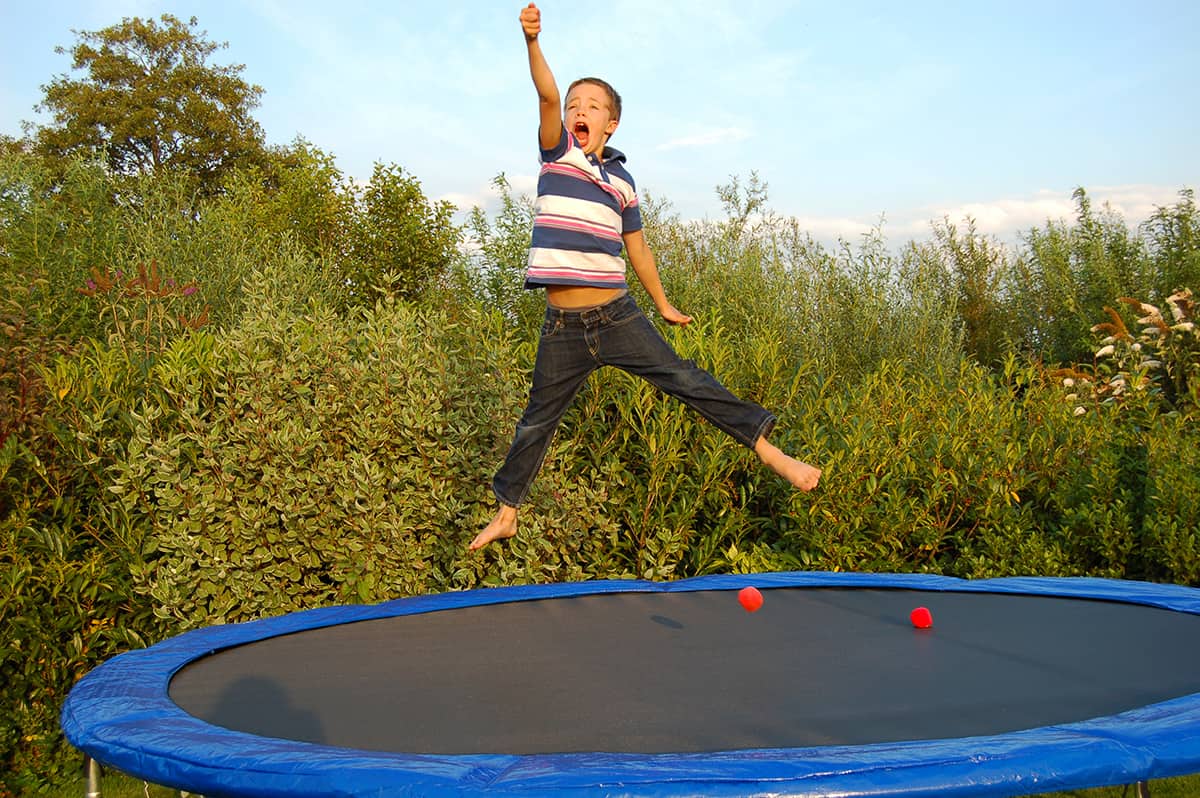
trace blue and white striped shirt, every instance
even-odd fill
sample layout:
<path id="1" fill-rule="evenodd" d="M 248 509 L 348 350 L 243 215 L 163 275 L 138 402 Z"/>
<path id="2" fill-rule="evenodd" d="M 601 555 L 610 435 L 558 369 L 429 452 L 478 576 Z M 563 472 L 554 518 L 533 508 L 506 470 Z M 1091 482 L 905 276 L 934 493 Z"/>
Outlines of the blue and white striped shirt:
<path id="1" fill-rule="evenodd" d="M 580 147 L 574 136 L 564 128 L 559 143 L 553 150 L 542 150 L 534 223 L 525 282 L 525 288 L 559 285 L 622 288 L 626 287 L 622 234 L 641 229 L 642 224 L 634 180 L 624 167 L 625 155 L 607 146 L 599 159 L 589 158 Z"/>

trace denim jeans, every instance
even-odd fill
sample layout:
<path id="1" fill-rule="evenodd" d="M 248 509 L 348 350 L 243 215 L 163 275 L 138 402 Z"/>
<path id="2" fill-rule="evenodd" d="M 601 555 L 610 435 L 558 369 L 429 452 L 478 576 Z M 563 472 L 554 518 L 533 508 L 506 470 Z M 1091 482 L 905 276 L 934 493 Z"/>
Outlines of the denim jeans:
<path id="1" fill-rule="evenodd" d="M 759 405 L 739 399 L 693 361 L 681 359 L 658 332 L 630 295 L 625 294 L 602 306 L 577 312 L 547 307 L 535 363 L 529 401 L 517 427 L 507 457 L 493 479 L 493 491 L 500 502 L 515 508 L 524 502 L 561 419 L 590 374 L 603 366 L 613 366 L 645 379 L 666 393 L 679 399 L 742 444 L 750 448 L 775 425 L 776 417 Z"/>

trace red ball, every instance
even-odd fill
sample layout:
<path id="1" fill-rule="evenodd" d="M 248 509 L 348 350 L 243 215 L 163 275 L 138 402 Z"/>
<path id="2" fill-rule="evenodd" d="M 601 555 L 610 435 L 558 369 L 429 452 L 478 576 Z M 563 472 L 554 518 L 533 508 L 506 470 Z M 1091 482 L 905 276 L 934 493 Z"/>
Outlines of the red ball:
<path id="1" fill-rule="evenodd" d="M 748 586 L 741 589 L 738 594 L 738 599 L 743 608 L 749 612 L 755 612 L 763 605 L 763 597 L 759 590 L 752 586 Z"/>
<path id="2" fill-rule="evenodd" d="M 910 614 L 910 619 L 914 627 L 922 629 L 926 629 L 931 627 L 933 623 L 931 612 L 927 607 L 916 607 Z"/>

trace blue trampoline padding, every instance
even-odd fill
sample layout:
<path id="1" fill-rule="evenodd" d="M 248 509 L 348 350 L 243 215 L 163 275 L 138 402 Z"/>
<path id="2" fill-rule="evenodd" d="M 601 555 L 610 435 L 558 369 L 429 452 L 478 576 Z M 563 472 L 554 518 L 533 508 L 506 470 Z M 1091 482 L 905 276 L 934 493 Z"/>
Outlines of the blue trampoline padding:
<path id="1" fill-rule="evenodd" d="M 672 582 L 606 581 L 484 589 L 401 599 L 371 606 L 326 607 L 258 621 L 193 630 L 142 650 L 120 654 L 87 674 L 70 693 L 60 716 L 67 740 L 94 759 L 138 778 L 211 796 L 697 796 L 1013 796 L 1177 776 L 1200 771 L 1200 692 L 1104 718 L 991 736 L 915 742 L 688 754 L 422 755 L 362 751 L 259 737 L 213 726 L 185 713 L 167 696 L 170 678 L 191 661 L 227 648 L 289 633 L 340 624 L 478 605 L 613 592 L 736 590 L 750 583 L 762 588 L 870 588 L 1018 594 L 1108 600 L 1200 614 L 1200 590 L 1172 585 L 1090 578 L 1017 578 L 966 580 L 930 575 L 797 572 L 699 577 Z"/>

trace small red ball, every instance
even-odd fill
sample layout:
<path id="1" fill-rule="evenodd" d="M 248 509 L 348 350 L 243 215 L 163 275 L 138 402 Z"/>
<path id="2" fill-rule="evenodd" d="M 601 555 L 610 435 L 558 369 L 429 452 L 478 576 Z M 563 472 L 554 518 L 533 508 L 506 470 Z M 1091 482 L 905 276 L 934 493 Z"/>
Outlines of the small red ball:
<path id="1" fill-rule="evenodd" d="M 755 612 L 763 605 L 763 597 L 759 590 L 752 586 L 748 586 L 741 589 L 738 594 L 738 600 L 744 609 L 749 612 Z"/>
<path id="2" fill-rule="evenodd" d="M 931 612 L 925 607 L 916 607 L 910 614 L 910 619 L 914 627 L 921 629 L 926 629 L 931 627 L 933 623 Z"/>

